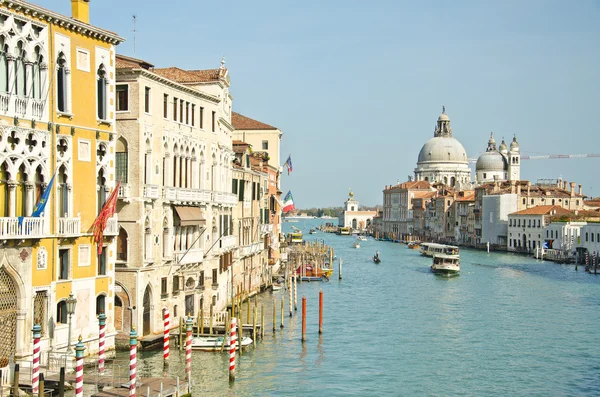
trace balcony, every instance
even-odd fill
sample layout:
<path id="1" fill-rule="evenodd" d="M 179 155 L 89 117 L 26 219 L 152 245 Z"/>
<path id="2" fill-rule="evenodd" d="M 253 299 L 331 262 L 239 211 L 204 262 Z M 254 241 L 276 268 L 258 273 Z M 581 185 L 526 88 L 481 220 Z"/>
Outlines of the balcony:
<path id="1" fill-rule="evenodd" d="M 44 118 L 46 101 L 41 99 L 27 98 L 14 95 L 4 94 L 0 94 L 0 112 L 8 116 L 18 116 L 24 118 L 38 119 L 39 120 Z M 12 96 L 15 100 L 10 100 Z"/>
<path id="2" fill-rule="evenodd" d="M 143 193 L 143 197 L 146 199 L 152 199 L 154 200 L 159 198 L 159 186 L 157 185 L 151 185 L 147 184 L 145 185 L 144 186 Z"/>
<path id="3" fill-rule="evenodd" d="M 240 247 L 238 250 L 238 256 L 241 258 L 253 255 L 258 253 L 262 251 L 263 249 L 263 244 L 261 243 L 253 243 L 246 246 Z"/>
<path id="4" fill-rule="evenodd" d="M 225 236 L 221 237 L 220 242 L 220 247 L 222 251 L 229 251 L 235 248 L 237 244 L 237 241 L 236 236 L 231 235 L 229 236 Z"/>
<path id="5" fill-rule="evenodd" d="M 118 196 L 118 198 L 128 202 L 131 198 L 131 187 L 130 185 L 126 183 L 122 183 L 119 187 Z"/>
<path id="6" fill-rule="evenodd" d="M 171 201 L 187 202 L 193 204 L 205 203 L 209 203 L 212 197 L 210 191 L 204 190 L 183 188 L 171 187 L 164 187 L 163 190 L 163 199 Z"/>
<path id="7" fill-rule="evenodd" d="M 212 192 L 212 199 L 214 203 L 225 205 L 233 205 L 231 206 L 237 205 L 238 201 L 238 199 L 237 195 L 232 193 L 218 192 Z"/>
<path id="8" fill-rule="evenodd" d="M 118 220 L 116 216 L 112 216 L 114 217 L 108 219 L 106 225 L 106 227 L 104 231 L 104 236 L 114 236 L 118 235 Z"/>
<path id="9" fill-rule="evenodd" d="M 260 227 L 260 233 L 263 234 L 271 233 L 273 230 L 273 225 L 271 224 L 261 224 Z"/>
<path id="10" fill-rule="evenodd" d="M 58 218 L 58 235 L 62 237 L 77 236 L 81 234 L 80 222 L 80 218 L 65 217 L 61 218 Z"/>
<path id="11" fill-rule="evenodd" d="M 0 239 L 25 239 L 40 238 L 44 236 L 44 227 L 45 219 L 38 217 L 24 217 L 20 225 L 19 222 L 19 218 L 15 217 L 5 217 L 0 219 Z"/>
<path id="12" fill-rule="evenodd" d="M 186 251 L 175 252 L 175 264 L 182 265 L 193 263 L 199 263 L 203 262 L 204 256 L 204 248 L 193 248 Z"/>

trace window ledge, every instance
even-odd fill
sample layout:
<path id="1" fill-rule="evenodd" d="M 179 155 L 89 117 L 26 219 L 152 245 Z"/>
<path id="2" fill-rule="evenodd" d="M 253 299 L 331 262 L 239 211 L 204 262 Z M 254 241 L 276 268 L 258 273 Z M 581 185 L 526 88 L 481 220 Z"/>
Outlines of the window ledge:
<path id="1" fill-rule="evenodd" d="M 161 299 L 167 299 L 169 296 L 169 294 L 167 293 L 162 293 L 161 295 Z"/>
<path id="2" fill-rule="evenodd" d="M 99 125 L 104 125 L 111 126 L 113 122 L 114 121 L 99 119 L 97 119 L 98 126 Z"/>
<path id="3" fill-rule="evenodd" d="M 74 116 L 75 115 L 67 112 L 62 112 L 58 110 L 57 111 L 57 117 L 64 117 L 70 119 L 68 120 L 72 120 Z"/>
<path id="4" fill-rule="evenodd" d="M 129 110 L 118 110 L 114 112 L 118 113 L 116 114 L 131 113 L 131 111 Z"/>

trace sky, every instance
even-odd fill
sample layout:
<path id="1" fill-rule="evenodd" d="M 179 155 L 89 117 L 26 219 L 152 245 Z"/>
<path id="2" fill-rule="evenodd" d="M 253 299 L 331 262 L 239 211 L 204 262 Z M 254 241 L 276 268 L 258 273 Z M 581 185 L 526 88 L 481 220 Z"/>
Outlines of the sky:
<path id="1" fill-rule="evenodd" d="M 473 159 L 485 150 L 490 132 L 508 142 L 516 135 L 523 155 L 600 153 L 600 22 L 600 2 L 596 0 L 560 1 L 549 0 L 457 1 L 302 1 L 270 0 L 211 2 L 192 0 L 90 0 L 90 23 L 115 32 L 126 39 L 116 52 L 143 59 L 159 67 L 177 66 L 186 69 L 210 69 L 219 67 L 222 55 L 230 72 L 234 111 L 282 129 L 281 165 L 291 154 L 294 172 L 282 176 L 282 191 L 292 191 L 297 208 L 342 206 L 351 188 L 361 205 L 382 204 L 384 186 L 407 180 L 413 174 L 420 148 L 431 136 L 444 104 L 455 136 Z M 582 184 L 584 194 L 600 197 L 600 158 L 522 161 L 521 180 L 562 179 Z M 40 6 L 71 16 L 70 0 L 29 0 Z M 134 54 L 133 15 L 136 15 L 136 42 Z"/>

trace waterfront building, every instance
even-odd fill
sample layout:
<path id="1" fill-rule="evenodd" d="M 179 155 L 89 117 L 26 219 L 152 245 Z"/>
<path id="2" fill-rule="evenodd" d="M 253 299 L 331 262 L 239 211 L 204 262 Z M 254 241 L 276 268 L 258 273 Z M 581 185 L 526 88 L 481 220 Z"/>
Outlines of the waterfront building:
<path id="1" fill-rule="evenodd" d="M 545 227 L 550 224 L 552 217 L 559 216 L 572 216 L 572 212 L 557 205 L 543 205 L 525 209 L 509 214 L 508 219 L 508 243 L 507 250 L 519 252 L 534 252 L 536 248 L 543 247 L 545 240 Z"/>
<path id="2" fill-rule="evenodd" d="M 89 2 L 82 0 L 72 0 L 72 18 L 22 1 L 17 0 L 0 4 L 0 174 L 0 325 L 0 368 L 10 359 L 30 361 L 32 351 L 32 326 L 38 323 L 42 328 L 41 350 L 62 355 L 70 341 L 72 347 L 81 334 L 88 355 L 98 351 L 98 330 L 97 314 L 104 312 L 108 317 L 105 346 L 107 350 L 114 348 L 113 308 L 116 217 L 108 219 L 104 237 L 96 242 L 91 231 L 93 223 L 115 183 L 113 162 L 115 145 L 114 72 L 115 46 L 124 40 L 117 35 L 89 24 Z M 66 299 L 71 295 L 78 300 L 72 317 L 67 311 Z M 101 255 L 97 253 L 98 243 L 103 247 Z M 44 204 L 35 211 L 36 203 Z"/>
<path id="3" fill-rule="evenodd" d="M 274 267 L 272 271 L 277 272 L 280 265 L 280 261 L 279 257 L 282 229 L 282 218 L 281 187 L 280 189 L 282 167 L 280 166 L 281 140 L 283 136 L 283 132 L 276 127 L 267 124 L 235 112 L 232 112 L 232 124 L 234 128 L 233 135 L 233 139 L 248 143 L 254 152 L 258 152 L 267 153 L 267 157 L 263 162 L 264 171 L 268 173 L 269 178 L 268 185 L 268 194 L 270 218 L 268 223 L 272 225 L 272 229 L 269 240 L 269 263 Z"/>
<path id="4" fill-rule="evenodd" d="M 231 102 L 229 74 L 223 63 L 219 69 L 189 71 L 173 67 L 159 70 L 146 61 L 118 55 L 116 97 L 118 132 L 115 163 L 121 187 L 119 194 L 119 232 L 117 247 L 116 300 L 118 329 L 126 339 L 132 323 L 141 336 L 163 332 L 163 308 L 170 310 L 173 326 L 185 315 L 197 316 L 200 310 L 208 311 L 212 304 L 218 311 L 227 305 L 230 275 L 225 271 L 232 261 L 232 252 L 237 246 L 231 225 L 238 198 L 231 191 L 234 154 L 232 147 Z"/>
<path id="5" fill-rule="evenodd" d="M 338 221 L 338 226 L 343 227 L 350 227 L 354 231 L 363 231 L 370 228 L 374 217 L 377 215 L 377 211 L 371 211 L 359 210 L 359 202 L 354 197 L 354 193 L 350 190 L 348 199 L 344 202 L 344 209 L 340 215 Z"/>
<path id="6" fill-rule="evenodd" d="M 434 192 L 435 190 L 428 181 L 423 180 L 421 181 L 408 181 L 392 186 L 385 186 L 383 193 L 383 232 L 385 237 L 398 240 L 409 234 L 409 228 L 412 233 L 413 219 L 412 208 L 414 195 L 418 192 Z"/>
<path id="7" fill-rule="evenodd" d="M 518 207 L 518 196 L 515 194 L 501 194 L 497 195 L 483 195 L 480 210 L 486 215 L 481 218 L 480 229 L 480 244 L 489 244 L 495 249 L 505 250 L 508 244 L 508 234 L 509 214 L 516 212 Z"/>
<path id="8" fill-rule="evenodd" d="M 581 255 L 585 255 L 585 252 L 588 252 L 590 256 L 596 254 L 600 255 L 600 223 L 596 222 L 586 222 L 581 228 L 579 236 L 580 237 L 577 243 L 578 251 L 583 250 Z"/>
<path id="9" fill-rule="evenodd" d="M 479 184 L 496 181 L 516 181 L 520 179 L 520 148 L 515 136 L 508 148 L 503 139 L 498 149 L 492 132 L 485 152 L 478 157 L 476 164 L 476 183 Z"/>
<path id="10" fill-rule="evenodd" d="M 454 239 L 456 243 L 464 245 L 472 245 L 474 242 L 474 230 L 472 226 L 473 210 L 475 199 L 475 190 L 464 190 L 456 193 L 455 196 L 453 208 L 454 216 Z"/>
<path id="11" fill-rule="evenodd" d="M 377 209 L 377 214 L 373 217 L 372 222 L 372 234 L 375 238 L 380 239 L 378 238 L 383 238 L 384 234 L 383 233 L 383 211 L 379 209 Z"/>
<path id="12" fill-rule="evenodd" d="M 423 240 L 430 236 L 428 232 L 430 224 L 430 217 L 427 210 L 428 206 L 432 199 L 437 196 L 437 191 L 428 191 L 426 192 L 415 192 L 412 201 L 413 221 L 412 230 L 412 234 L 415 240 Z"/>
<path id="13" fill-rule="evenodd" d="M 450 186 L 459 188 L 471 186 L 471 170 L 469 166 L 466 151 L 462 145 L 453 135 L 449 118 L 445 111 L 445 106 L 442 113 L 438 118 L 433 137 L 425 143 L 419 153 L 418 157 L 417 166 L 414 171 L 416 181 L 427 181 L 433 184 L 437 182 Z"/>

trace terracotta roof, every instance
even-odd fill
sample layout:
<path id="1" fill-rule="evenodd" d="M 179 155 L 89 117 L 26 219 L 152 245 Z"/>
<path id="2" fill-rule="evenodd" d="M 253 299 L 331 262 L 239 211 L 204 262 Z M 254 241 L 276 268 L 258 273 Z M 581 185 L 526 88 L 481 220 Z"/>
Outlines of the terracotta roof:
<path id="1" fill-rule="evenodd" d="M 430 189 L 431 187 L 430 183 L 427 181 L 408 181 L 396 185 L 394 186 L 389 186 L 387 190 L 394 189 L 426 189 Z"/>
<path id="2" fill-rule="evenodd" d="M 143 60 L 118 54 L 116 56 L 116 69 L 131 68 L 142 68 L 147 70 L 155 66 Z"/>
<path id="3" fill-rule="evenodd" d="M 276 130 L 277 128 L 272 126 L 250 118 L 235 112 L 232 112 L 232 116 L 231 123 L 236 130 Z"/>
<path id="4" fill-rule="evenodd" d="M 575 215 L 570 211 L 565 209 L 559 206 L 554 205 L 544 205 L 542 206 L 538 206 L 526 209 L 510 214 L 511 215 L 553 215 Z"/>
<path id="5" fill-rule="evenodd" d="M 469 201 L 474 201 L 475 199 L 475 191 L 473 190 L 468 190 L 464 191 L 460 191 L 455 200 L 456 201 L 462 202 Z"/>
<path id="6" fill-rule="evenodd" d="M 438 192 L 434 191 L 419 191 L 413 193 L 413 199 L 421 199 L 432 198 L 437 196 Z"/>
<path id="7" fill-rule="evenodd" d="M 227 68 L 220 69 L 198 70 L 186 70 L 176 67 L 170 67 L 168 68 L 153 68 L 152 71 L 157 74 L 170 80 L 180 83 L 196 83 L 217 81 L 227 73 Z"/>

